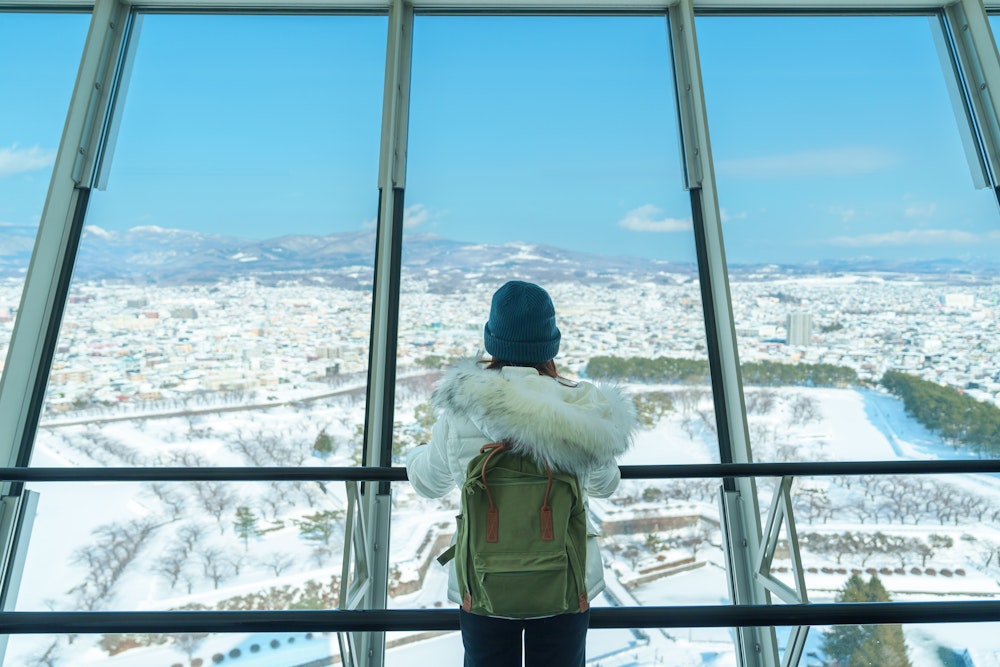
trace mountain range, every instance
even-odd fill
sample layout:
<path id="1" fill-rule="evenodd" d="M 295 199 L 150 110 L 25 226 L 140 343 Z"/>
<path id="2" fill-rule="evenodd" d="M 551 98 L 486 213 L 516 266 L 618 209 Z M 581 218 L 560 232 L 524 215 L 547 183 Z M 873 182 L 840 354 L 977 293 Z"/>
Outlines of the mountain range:
<path id="1" fill-rule="evenodd" d="M 214 282 L 222 278 L 252 277 L 265 283 L 307 278 L 342 287 L 370 288 L 373 277 L 372 270 L 376 239 L 374 230 L 340 233 L 322 236 L 289 235 L 263 240 L 146 226 L 117 232 L 87 225 L 84 232 L 74 272 L 76 280 L 118 280 L 168 284 Z M 494 245 L 454 241 L 431 234 L 405 233 L 402 259 L 406 278 L 425 280 L 432 291 L 452 291 L 469 279 L 476 279 L 487 273 L 543 282 L 574 280 L 590 283 L 613 283 L 626 279 L 680 283 L 698 279 L 695 264 L 580 252 L 552 246 L 517 242 Z M 789 264 L 730 265 L 729 272 L 750 279 L 799 274 L 873 272 L 961 275 L 1000 273 L 999 263 L 978 261 L 974 263 L 951 259 L 898 261 L 863 259 Z M 0 227 L 0 278 L 22 277 L 27 269 L 37 227 L 7 225 Z"/>

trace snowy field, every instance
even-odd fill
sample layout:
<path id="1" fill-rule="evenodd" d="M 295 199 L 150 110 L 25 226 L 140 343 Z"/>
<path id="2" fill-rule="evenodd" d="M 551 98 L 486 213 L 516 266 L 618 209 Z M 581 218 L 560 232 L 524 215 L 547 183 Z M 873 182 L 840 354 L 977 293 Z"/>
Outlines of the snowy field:
<path id="1" fill-rule="evenodd" d="M 144 610 L 241 603 L 262 608 L 286 608 L 290 599 L 315 608 L 340 577 L 345 499 L 344 485 L 243 483 L 226 485 L 68 484 L 31 484 L 41 496 L 17 610 L 75 609 Z M 894 600 L 953 600 L 1000 595 L 1000 521 L 991 513 L 1000 507 L 1000 486 L 993 476 L 907 480 L 909 496 L 922 498 L 921 510 L 907 505 L 884 484 L 905 485 L 901 480 L 797 479 L 793 487 L 798 535 L 821 536 L 880 533 L 925 551 L 845 554 L 840 564 L 832 552 L 802 547 L 810 602 L 831 602 L 853 569 L 876 568 Z M 354 465 L 364 396 L 355 394 L 253 411 L 44 427 L 36 445 L 33 466 L 155 465 Z M 705 480 L 666 482 L 629 480 L 612 499 L 592 502 L 592 512 L 606 526 L 602 545 L 609 589 L 594 605 L 695 605 L 728 603 L 714 484 Z M 747 389 L 749 428 L 757 460 L 870 460 L 959 458 L 963 455 L 906 417 L 898 400 L 874 390 L 792 388 L 771 390 Z M 173 641 L 109 653 L 96 645 L 101 637 L 12 637 L 3 664 L 11 667 L 66 666 L 150 667 L 216 663 L 260 667 L 294 667 L 338 654 L 335 635 L 217 635 L 198 640 L 189 652 Z M 393 608 L 445 607 L 446 572 L 432 561 L 434 548 L 449 537 L 458 496 L 432 501 L 417 497 L 406 484 L 395 485 L 392 534 Z M 712 628 L 592 632 L 587 643 L 591 666 L 662 665 L 735 665 L 731 632 Z M 718 461 L 709 394 L 702 388 L 636 386 L 634 392 L 670 395 L 673 406 L 641 434 L 621 464 L 700 463 Z M 999 665 L 1000 637 L 995 627 L 982 625 L 904 627 L 914 666 L 947 667 L 938 657 L 940 646 L 970 651 L 978 665 Z M 387 665 L 461 665 L 461 642 L 457 632 L 416 637 L 390 632 Z M 427 396 L 416 389 L 397 396 L 397 438 L 406 450 L 421 435 L 418 413 Z M 135 535 L 134 552 L 115 581 L 100 581 L 93 568 Z M 241 538 L 233 521 L 237 507 L 252 508 L 255 530 Z M 338 520 L 326 533 L 305 538 L 309 518 L 323 515 Z M 311 449 L 320 432 L 330 436 L 333 452 L 320 459 Z M 775 480 L 758 480 L 761 510 L 766 514 Z M 942 513 L 951 500 L 974 508 L 958 517 Z M 822 628 L 811 631 L 806 654 L 819 650 Z M 789 562 L 780 551 L 774 562 L 777 577 Z M 638 527 L 632 533 L 613 527 L 631 521 Z"/>

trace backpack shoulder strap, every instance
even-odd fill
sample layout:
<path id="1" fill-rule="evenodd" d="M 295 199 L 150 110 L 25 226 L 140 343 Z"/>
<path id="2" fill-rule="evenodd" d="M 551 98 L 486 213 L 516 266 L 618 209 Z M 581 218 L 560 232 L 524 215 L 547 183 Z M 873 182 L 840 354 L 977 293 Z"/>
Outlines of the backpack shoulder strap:
<path id="1" fill-rule="evenodd" d="M 494 502 L 493 496 L 488 484 L 486 476 L 487 470 L 490 462 L 497 453 L 501 451 L 505 451 L 507 448 L 505 441 L 499 441 L 482 446 L 480 450 L 481 454 L 489 453 L 482 465 L 480 476 L 489 502 L 489 508 L 487 512 L 486 533 L 486 543 L 497 543 L 499 540 L 499 512 Z"/>

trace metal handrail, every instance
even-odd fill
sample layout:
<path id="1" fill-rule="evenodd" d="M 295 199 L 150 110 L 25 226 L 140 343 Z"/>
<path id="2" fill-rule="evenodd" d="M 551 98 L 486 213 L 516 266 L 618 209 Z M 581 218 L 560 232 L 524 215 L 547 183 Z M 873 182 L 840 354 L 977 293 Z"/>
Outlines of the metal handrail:
<path id="1" fill-rule="evenodd" d="M 458 615 L 456 610 L 412 610 L 294 611 L 38 612 L 0 612 L 0 634 L 124 633 L 245 632 L 285 631 L 338 632 L 458 630 Z M 954 602 L 912 602 L 767 605 L 739 605 L 593 608 L 590 623 L 592 629 L 802 626 L 851 624 L 1000 622 L 1000 601 L 971 600 Z M 32 468 L 14 467 L 0 468 L 0 481 L 22 482 L 257 481 L 407 481 L 406 468 L 399 466 L 383 467 L 256 467 Z M 1000 473 L 1000 461 L 891 461 L 620 466 L 623 479 L 822 476 L 835 475 Z"/>
<path id="2" fill-rule="evenodd" d="M 101 482 L 184 481 L 407 481 L 406 469 L 401 466 L 379 467 L 312 467 L 80 467 L 76 468 L 14 467 L 0 468 L 0 480 L 11 482 Z M 620 466 L 622 479 L 657 479 L 860 475 L 902 475 L 1000 473 L 1000 460 L 923 460 L 919 461 L 877 461 L 774 463 L 687 464 Z"/>
<path id="3" fill-rule="evenodd" d="M 5 634 L 184 633 L 313 632 L 426 631 L 459 630 L 458 609 L 450 610 L 395 610 L 361 611 L 322 610 L 266 611 L 48 612 L 0 612 L 0 632 Z M 1000 601 L 967 601 L 963 602 L 907 602 L 774 605 L 667 606 L 591 609 L 590 629 L 732 627 L 826 625 L 1000 622 Z"/>

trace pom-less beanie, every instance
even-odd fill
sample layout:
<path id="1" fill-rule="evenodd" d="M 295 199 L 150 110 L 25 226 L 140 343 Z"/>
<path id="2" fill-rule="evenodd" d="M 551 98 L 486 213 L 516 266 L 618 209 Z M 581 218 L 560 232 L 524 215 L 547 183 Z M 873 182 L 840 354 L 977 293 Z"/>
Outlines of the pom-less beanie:
<path id="1" fill-rule="evenodd" d="M 493 294 L 489 319 L 484 328 L 484 342 L 486 350 L 495 358 L 516 364 L 538 364 L 553 359 L 558 352 L 561 335 L 556 325 L 554 306 L 547 292 L 536 284 L 520 281 L 509 281 Z"/>

